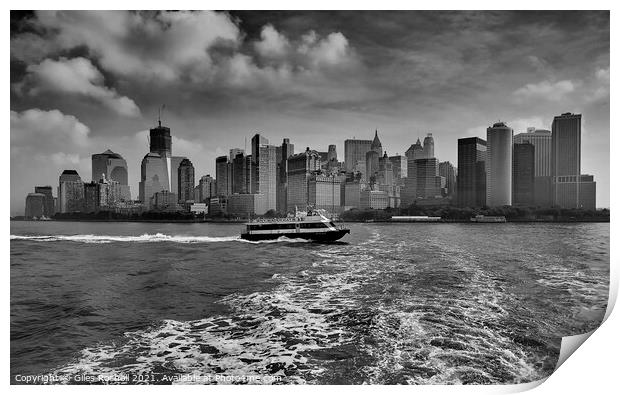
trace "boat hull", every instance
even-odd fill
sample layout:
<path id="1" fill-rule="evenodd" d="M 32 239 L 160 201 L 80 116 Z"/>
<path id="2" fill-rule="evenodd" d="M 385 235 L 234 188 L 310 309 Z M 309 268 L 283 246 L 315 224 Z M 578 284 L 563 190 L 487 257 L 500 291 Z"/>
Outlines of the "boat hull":
<path id="1" fill-rule="evenodd" d="M 332 242 L 340 239 L 351 232 L 348 228 L 324 232 L 309 233 L 298 233 L 294 232 L 282 233 L 256 234 L 242 233 L 241 238 L 245 240 L 252 241 L 274 240 L 283 237 L 294 239 L 302 239 L 320 242 Z"/>

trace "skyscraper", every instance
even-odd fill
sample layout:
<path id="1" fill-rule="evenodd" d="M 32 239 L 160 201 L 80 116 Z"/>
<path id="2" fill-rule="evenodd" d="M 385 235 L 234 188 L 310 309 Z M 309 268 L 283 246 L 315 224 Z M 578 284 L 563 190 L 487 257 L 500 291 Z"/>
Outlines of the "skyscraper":
<path id="1" fill-rule="evenodd" d="M 552 162 L 553 204 L 563 208 L 575 208 L 580 207 L 579 192 L 579 186 L 581 175 L 580 161 L 581 159 L 580 151 L 581 145 L 581 114 L 563 113 L 562 115 L 554 117 L 552 125 Z"/>
<path id="2" fill-rule="evenodd" d="M 428 199 L 442 196 L 440 191 L 441 185 L 438 167 L 438 160 L 435 158 L 423 158 L 415 160 L 416 176 L 416 194 L 415 198 L 419 198 Z"/>
<path id="3" fill-rule="evenodd" d="M 160 120 L 157 127 L 150 129 L 149 148 L 149 152 L 156 153 L 163 157 L 169 157 L 172 155 L 171 146 L 172 145 L 171 134 L 170 128 L 162 126 Z"/>
<path id="4" fill-rule="evenodd" d="M 280 213 L 287 213 L 287 201 L 288 179 L 288 158 L 294 154 L 294 146 L 288 138 L 284 138 L 279 151 L 278 164 L 277 199 L 276 210 Z"/>
<path id="5" fill-rule="evenodd" d="M 243 194 L 248 193 L 247 187 L 246 166 L 246 158 L 243 152 L 239 152 L 232 160 L 231 167 L 232 165 L 232 194 L 236 193 Z"/>
<path id="6" fill-rule="evenodd" d="M 293 155 L 288 158 L 288 179 L 287 202 L 287 212 L 294 212 L 296 207 L 301 210 L 305 210 L 309 202 L 308 189 L 308 181 L 313 173 L 320 170 L 320 157 L 317 151 L 306 148 L 305 152 Z"/>
<path id="7" fill-rule="evenodd" d="M 432 134 L 433 133 L 428 133 L 423 142 L 423 158 L 434 158 L 434 140 Z"/>
<path id="8" fill-rule="evenodd" d="M 192 163 L 189 159 L 185 158 L 180 162 L 177 172 L 178 172 L 178 198 L 180 203 L 184 203 L 191 200 L 194 200 L 195 171 Z"/>
<path id="9" fill-rule="evenodd" d="M 139 199 L 149 210 L 150 206 L 151 197 L 156 193 L 164 190 L 169 191 L 170 183 L 168 168 L 171 159 L 167 157 L 162 157 L 159 153 L 153 152 L 149 152 L 144 157 L 141 164 L 141 180 L 139 183 Z"/>
<path id="10" fill-rule="evenodd" d="M 65 213 L 81 211 L 83 209 L 84 189 L 82 180 L 76 170 L 64 170 L 59 178 L 58 197 L 59 213 Z"/>
<path id="11" fill-rule="evenodd" d="M 513 149 L 513 205 L 522 205 L 529 206 L 534 204 L 535 169 L 535 146 L 528 142 L 514 144 Z"/>
<path id="12" fill-rule="evenodd" d="M 276 210 L 276 174 L 277 168 L 276 147 L 269 144 L 269 140 L 259 134 L 255 134 L 252 138 L 251 142 L 252 148 L 252 160 L 255 167 L 256 180 L 253 183 L 253 187 L 250 193 L 257 193 L 265 195 L 266 210 Z"/>
<path id="13" fill-rule="evenodd" d="M 330 161 L 337 160 L 337 156 L 336 145 L 332 144 L 333 145 L 329 145 L 328 150 L 327 160 Z"/>
<path id="14" fill-rule="evenodd" d="M 551 176 L 552 148 L 551 150 L 552 136 L 551 131 L 542 129 L 528 128 L 527 133 L 520 133 L 515 135 L 513 139 L 513 144 L 528 142 L 534 146 L 534 153 L 535 157 L 534 166 L 534 177 Z"/>
<path id="15" fill-rule="evenodd" d="M 445 180 L 445 185 L 443 188 L 446 190 L 442 194 L 446 196 L 452 196 L 455 194 L 456 184 L 456 172 L 454 167 L 449 161 L 439 162 L 439 176 Z"/>
<path id="16" fill-rule="evenodd" d="M 344 141 L 345 161 L 345 170 L 349 172 L 354 171 L 357 165 L 365 170 L 366 153 L 371 150 L 372 140 L 348 139 Z"/>
<path id="17" fill-rule="evenodd" d="M 130 188 L 128 184 L 128 170 L 127 163 L 123 157 L 119 154 L 115 153 L 109 149 L 104 152 L 99 154 L 94 154 L 91 156 L 92 166 L 92 181 L 99 181 L 103 175 L 106 180 L 113 180 L 119 183 L 121 187 L 121 198 L 127 201 L 131 200 Z"/>
<path id="18" fill-rule="evenodd" d="M 378 154 L 378 157 L 382 157 L 383 151 L 382 145 L 378 136 L 378 132 L 376 129 L 374 138 L 371 144 L 371 145 L 370 149 L 374 151 Z"/>
<path id="19" fill-rule="evenodd" d="M 456 177 L 457 181 L 457 202 L 460 207 L 481 207 L 486 205 L 486 170 L 487 144 L 485 140 L 476 137 L 458 139 L 458 173 Z"/>
<path id="20" fill-rule="evenodd" d="M 208 174 L 201 177 L 195 191 L 195 199 L 199 202 L 205 202 L 212 197 L 216 197 L 217 193 L 216 180 Z"/>
<path id="21" fill-rule="evenodd" d="M 405 156 L 396 154 L 396 155 L 388 157 L 391 162 L 392 162 L 392 166 L 394 174 L 394 178 L 398 185 L 404 185 L 404 179 L 408 176 L 407 161 L 407 157 Z"/>
<path id="22" fill-rule="evenodd" d="M 418 137 L 416 144 L 412 144 L 406 151 L 405 154 L 407 158 L 407 177 L 404 181 L 404 187 L 401 194 L 401 206 L 408 206 L 414 202 L 417 196 L 417 179 L 416 160 L 424 158 L 424 149 Z"/>
<path id="23" fill-rule="evenodd" d="M 232 172 L 231 171 L 231 164 L 229 163 L 228 156 L 223 155 L 216 158 L 216 174 L 217 194 L 224 197 L 228 196 L 232 194 L 232 181 L 230 176 Z"/>
<path id="24" fill-rule="evenodd" d="M 487 184 L 486 182 L 487 198 L 487 205 L 492 207 L 497 206 L 512 205 L 512 153 L 513 129 L 509 127 L 503 122 L 497 122 L 491 127 L 487 128 L 487 149 L 486 170 Z"/>
<path id="25" fill-rule="evenodd" d="M 46 197 L 43 193 L 29 193 L 26 198 L 25 205 L 25 217 L 29 219 L 34 218 L 40 218 L 45 216 L 46 208 Z"/>
<path id="26" fill-rule="evenodd" d="M 35 186 L 35 193 L 39 193 L 45 195 L 45 208 L 43 213 L 46 217 L 51 218 L 55 213 L 55 208 L 54 199 L 51 186 Z"/>

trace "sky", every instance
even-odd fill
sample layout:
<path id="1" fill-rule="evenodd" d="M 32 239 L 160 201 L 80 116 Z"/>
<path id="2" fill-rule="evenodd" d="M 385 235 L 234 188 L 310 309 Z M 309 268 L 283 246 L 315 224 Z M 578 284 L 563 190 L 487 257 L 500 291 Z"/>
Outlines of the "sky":
<path id="1" fill-rule="evenodd" d="M 410 145 L 432 132 L 437 159 L 457 163 L 457 138 L 476 136 L 486 138 L 486 128 L 501 119 L 520 134 L 530 126 L 549 130 L 554 116 L 566 112 L 582 113 L 582 174 L 593 174 L 597 183 L 597 207 L 609 207 L 609 116 L 610 19 L 608 11 L 445 11 L 291 12 L 287 11 L 181 12 L 75 11 L 11 12 L 11 115 L 11 215 L 23 215 L 25 197 L 37 185 L 56 185 L 63 169 L 76 169 L 84 181 L 91 181 L 91 155 L 110 149 L 127 159 L 132 196 L 137 199 L 141 160 L 148 151 L 148 130 L 157 124 L 158 110 L 163 104 L 162 124 L 171 127 L 173 155 L 186 156 L 194 163 L 197 181 L 201 175 L 215 175 L 215 158 L 235 147 L 243 148 L 255 133 L 261 133 L 277 146 L 288 137 L 298 153 L 307 147 L 326 152 L 329 144 L 336 144 L 339 160 L 343 160 L 345 138 L 372 139 L 376 129 L 388 155 L 403 154 Z"/>

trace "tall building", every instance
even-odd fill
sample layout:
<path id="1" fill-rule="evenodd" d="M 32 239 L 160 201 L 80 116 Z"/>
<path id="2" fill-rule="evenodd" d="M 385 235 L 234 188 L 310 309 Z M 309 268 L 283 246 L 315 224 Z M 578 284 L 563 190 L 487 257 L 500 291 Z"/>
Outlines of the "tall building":
<path id="1" fill-rule="evenodd" d="M 396 155 L 388 157 L 391 162 L 392 162 L 392 166 L 394 174 L 394 178 L 398 185 L 404 185 L 404 179 L 407 178 L 408 173 L 407 162 L 407 157 L 405 156 L 396 154 Z"/>
<path id="2" fill-rule="evenodd" d="M 581 175 L 579 184 L 580 190 L 579 192 L 580 196 L 580 208 L 588 210 L 596 210 L 596 183 L 592 175 Z"/>
<path id="3" fill-rule="evenodd" d="M 320 169 L 320 157 L 317 151 L 306 148 L 305 152 L 293 155 L 288 158 L 288 173 L 287 208 L 287 212 L 294 212 L 296 207 L 304 211 L 309 202 L 308 189 L 308 183 L 312 174 Z"/>
<path id="4" fill-rule="evenodd" d="M 64 170 L 59 178 L 58 197 L 58 211 L 61 213 L 65 213 L 82 211 L 83 207 L 84 191 L 83 183 L 79 175 L 76 170 Z"/>
<path id="5" fill-rule="evenodd" d="M 288 158 L 294 154 L 294 146 L 288 138 L 284 138 L 279 150 L 279 154 L 277 158 L 278 162 L 277 193 L 276 211 L 280 213 L 287 213 L 287 201 L 288 179 Z"/>
<path id="6" fill-rule="evenodd" d="M 341 212 L 342 208 L 341 199 L 341 185 L 344 181 L 346 177 L 339 175 L 334 175 L 314 174 L 310 176 L 308 183 L 308 203 L 316 208 L 325 210 L 333 215 Z"/>
<path id="7" fill-rule="evenodd" d="M 433 133 L 428 133 L 426 137 L 424 138 L 423 147 L 423 158 L 434 158 L 434 140 L 432 134 Z"/>
<path id="8" fill-rule="evenodd" d="M 245 152 L 243 149 L 237 148 L 233 148 L 229 150 L 229 160 L 232 162 L 237 155 L 241 154 L 245 156 Z"/>
<path id="9" fill-rule="evenodd" d="M 199 202 L 205 202 L 209 201 L 212 197 L 216 197 L 217 193 L 216 180 L 208 174 L 200 178 L 198 185 L 195 190 L 195 200 Z"/>
<path id="10" fill-rule="evenodd" d="M 455 195 L 456 189 L 456 171 L 453 165 L 449 161 L 439 162 L 439 176 L 443 178 L 445 183 L 442 187 L 442 195 L 450 197 Z"/>
<path id="11" fill-rule="evenodd" d="M 414 202 L 417 196 L 417 180 L 416 159 L 424 159 L 424 150 L 419 138 L 418 138 L 415 144 L 413 144 L 407 149 L 405 153 L 407 160 L 407 177 L 404 181 L 404 187 L 401 196 L 401 206 L 408 206 Z"/>
<path id="12" fill-rule="evenodd" d="M 255 167 L 255 172 L 256 178 L 253 182 L 253 187 L 250 193 L 257 193 L 265 195 L 267 210 L 276 210 L 276 199 L 277 195 L 276 186 L 276 174 L 277 168 L 276 147 L 269 144 L 269 140 L 259 134 L 255 134 L 252 138 L 251 142 L 252 148 L 252 161 Z"/>
<path id="13" fill-rule="evenodd" d="M 579 190 L 579 186 L 581 175 L 580 163 L 581 159 L 580 151 L 581 145 L 581 114 L 563 113 L 562 115 L 554 117 L 552 125 L 552 174 L 553 204 L 563 208 L 575 208 L 580 207 Z"/>
<path id="14" fill-rule="evenodd" d="M 461 207 L 481 207 L 486 205 L 486 172 L 487 142 L 481 138 L 475 137 L 458 139 L 458 159 L 457 166 L 458 170 L 456 192 L 458 205 Z"/>
<path id="15" fill-rule="evenodd" d="M 376 129 L 375 134 L 373 141 L 372 141 L 370 149 L 376 152 L 380 158 L 383 153 L 383 150 L 382 145 L 378 136 L 378 132 Z"/>
<path id="16" fill-rule="evenodd" d="M 438 160 L 435 158 L 424 158 L 415 160 L 416 174 L 416 194 L 415 198 L 420 198 L 424 199 L 441 197 L 441 182 L 438 167 Z"/>
<path id="17" fill-rule="evenodd" d="M 529 206 L 534 205 L 535 171 L 535 146 L 528 141 L 523 143 L 515 143 L 513 146 L 513 165 L 512 169 L 513 183 L 513 194 L 512 201 L 513 205 L 518 205 Z"/>
<path id="18" fill-rule="evenodd" d="M 231 171 L 232 167 L 228 159 L 228 156 L 220 156 L 216 158 L 216 176 L 217 192 L 218 196 L 228 196 L 232 194 L 232 188 Z"/>
<path id="19" fill-rule="evenodd" d="M 144 157 L 141 163 L 141 180 L 139 183 L 139 199 L 149 210 L 151 198 L 155 193 L 165 190 L 170 191 L 170 181 L 168 169 L 169 169 L 170 159 L 169 157 L 162 157 L 158 152 L 149 152 Z"/>
<path id="20" fill-rule="evenodd" d="M 552 151 L 551 147 L 552 141 L 552 135 L 551 131 L 542 129 L 528 128 L 526 133 L 520 133 L 515 135 L 513 139 L 513 144 L 530 142 L 534 147 L 534 153 L 535 157 L 534 166 L 534 177 L 551 176 Z"/>
<path id="21" fill-rule="evenodd" d="M 39 193 L 29 193 L 26 198 L 25 205 L 25 218 L 40 218 L 46 215 L 46 195 Z"/>
<path id="22" fill-rule="evenodd" d="M 345 161 L 345 170 L 349 172 L 354 171 L 357 167 L 365 169 L 366 153 L 371 150 L 372 140 L 348 139 L 344 141 Z"/>
<path id="23" fill-rule="evenodd" d="M 172 156 L 172 142 L 170 128 L 162 126 L 160 120 L 158 126 L 150 130 L 149 139 L 149 153 L 144 156 L 141 165 L 141 180 L 139 184 L 139 199 L 147 209 L 151 208 L 152 198 L 156 192 L 167 191 L 176 197 L 178 190 L 178 170 L 180 163 L 186 158 Z"/>
<path id="24" fill-rule="evenodd" d="M 366 165 L 365 177 L 366 176 L 365 180 L 370 184 L 376 183 L 376 176 L 379 169 L 379 158 L 382 156 L 374 150 L 371 150 L 366 153 L 365 163 Z"/>
<path id="25" fill-rule="evenodd" d="M 178 198 L 180 203 L 184 203 L 191 200 L 191 201 L 195 200 L 194 194 L 195 178 L 195 171 L 194 167 L 192 163 L 189 159 L 185 158 L 180 162 L 177 172 L 178 174 Z"/>
<path id="26" fill-rule="evenodd" d="M 94 154 L 91 156 L 92 166 L 92 181 L 97 181 L 103 178 L 107 180 L 112 180 L 118 182 L 121 187 L 121 198 L 127 201 L 131 200 L 130 188 L 128 184 L 128 169 L 126 160 L 119 154 L 115 153 L 109 149 L 104 152 L 99 154 Z"/>
<path id="27" fill-rule="evenodd" d="M 486 182 L 487 198 L 487 205 L 492 207 L 497 206 L 512 205 L 512 155 L 513 129 L 509 127 L 503 122 L 497 122 L 491 127 L 487 128 L 487 149 L 486 170 L 487 184 Z"/>
<path id="28" fill-rule="evenodd" d="M 247 177 L 246 170 L 246 159 L 245 155 L 241 152 L 236 155 L 232 160 L 231 167 L 232 165 L 232 194 L 237 193 L 244 194 L 249 192 L 247 187 L 248 187 Z"/>
<path id="29" fill-rule="evenodd" d="M 46 217 L 51 218 L 55 213 L 55 206 L 54 199 L 51 186 L 35 186 L 35 193 L 39 193 L 45 195 L 45 204 L 44 213 L 43 213 Z"/>
<path id="30" fill-rule="evenodd" d="M 337 160 L 337 156 L 336 145 L 332 144 L 328 146 L 328 150 L 327 159 L 329 161 Z"/>

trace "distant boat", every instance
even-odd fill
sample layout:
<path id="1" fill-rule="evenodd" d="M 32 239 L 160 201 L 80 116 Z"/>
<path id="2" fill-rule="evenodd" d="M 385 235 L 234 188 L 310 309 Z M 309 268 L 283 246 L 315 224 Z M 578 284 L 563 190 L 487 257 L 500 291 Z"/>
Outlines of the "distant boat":
<path id="1" fill-rule="evenodd" d="M 241 234 L 241 238 L 250 241 L 272 240 L 282 237 L 293 239 L 302 239 L 325 242 L 329 242 L 338 240 L 350 233 L 350 229 L 346 228 L 341 225 L 337 225 L 323 214 L 322 210 L 315 210 L 311 209 L 306 212 L 296 212 L 295 216 L 291 217 L 275 219 L 262 219 L 249 222 L 245 224 L 246 228 Z"/>
<path id="2" fill-rule="evenodd" d="M 505 216 L 493 216 L 477 215 L 469 220 L 472 222 L 485 223 L 504 223 L 507 221 L 506 220 Z"/>

